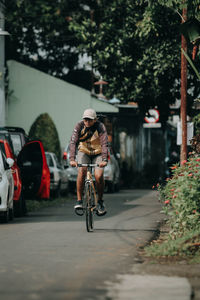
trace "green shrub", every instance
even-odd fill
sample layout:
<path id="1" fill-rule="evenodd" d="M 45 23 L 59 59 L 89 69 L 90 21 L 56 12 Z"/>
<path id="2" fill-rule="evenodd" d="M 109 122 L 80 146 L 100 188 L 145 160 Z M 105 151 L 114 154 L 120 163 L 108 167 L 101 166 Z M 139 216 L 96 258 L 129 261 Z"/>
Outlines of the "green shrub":
<path id="1" fill-rule="evenodd" d="M 172 169 L 172 177 L 167 179 L 167 183 L 163 186 L 158 184 L 159 198 L 163 205 L 163 211 L 169 218 L 169 224 L 171 229 L 170 234 L 171 237 L 174 238 L 180 237 L 184 235 L 188 232 L 193 231 L 200 230 L 200 157 L 190 157 L 188 161 L 183 161 L 181 165 L 177 164 L 171 167 Z"/>
<path id="2" fill-rule="evenodd" d="M 39 116 L 34 122 L 31 127 L 29 133 L 29 137 L 32 139 L 36 140 L 38 139 L 42 141 L 45 151 L 52 152 L 54 152 L 60 161 L 61 155 L 61 150 L 59 138 L 57 130 L 52 120 L 48 114 L 44 113 Z"/>

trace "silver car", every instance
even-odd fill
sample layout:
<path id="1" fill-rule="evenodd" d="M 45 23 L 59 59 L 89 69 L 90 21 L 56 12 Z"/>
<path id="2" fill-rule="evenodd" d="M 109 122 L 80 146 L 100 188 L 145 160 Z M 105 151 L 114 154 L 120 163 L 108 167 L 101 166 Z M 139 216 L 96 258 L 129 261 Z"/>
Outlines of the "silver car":
<path id="1" fill-rule="evenodd" d="M 50 171 L 50 193 L 53 195 L 57 197 L 61 194 L 67 194 L 69 186 L 69 182 L 67 173 L 62 164 L 60 163 L 59 162 L 55 153 L 49 152 L 45 152 L 46 157 L 48 166 Z"/>
<path id="2" fill-rule="evenodd" d="M 107 192 L 112 192 L 119 191 L 120 185 L 120 169 L 118 161 L 113 152 L 112 148 L 110 146 L 109 148 L 108 163 L 106 167 L 104 169 L 104 176 L 105 186 L 104 191 Z"/>
<path id="3" fill-rule="evenodd" d="M 109 147 L 109 151 L 108 162 L 107 166 L 104 169 L 104 176 L 105 186 L 104 191 L 106 192 L 110 192 L 119 191 L 120 181 L 120 170 L 118 161 L 113 152 L 111 147 Z M 67 145 L 65 149 L 63 154 L 64 166 L 66 168 L 68 176 L 69 182 L 69 190 L 74 191 L 76 187 L 77 172 L 77 168 L 71 167 L 69 161 L 69 145 Z"/>

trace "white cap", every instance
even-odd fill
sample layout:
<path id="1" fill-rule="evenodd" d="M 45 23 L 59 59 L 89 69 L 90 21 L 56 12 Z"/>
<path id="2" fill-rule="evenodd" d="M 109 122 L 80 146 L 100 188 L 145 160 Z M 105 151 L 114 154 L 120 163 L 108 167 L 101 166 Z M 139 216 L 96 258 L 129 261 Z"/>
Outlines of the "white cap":
<path id="1" fill-rule="evenodd" d="M 97 117 L 96 113 L 94 109 L 89 109 L 91 108 L 87 109 L 86 109 L 83 114 L 83 118 L 82 116 L 83 120 L 85 118 L 92 119 L 93 120 L 97 118 Z"/>

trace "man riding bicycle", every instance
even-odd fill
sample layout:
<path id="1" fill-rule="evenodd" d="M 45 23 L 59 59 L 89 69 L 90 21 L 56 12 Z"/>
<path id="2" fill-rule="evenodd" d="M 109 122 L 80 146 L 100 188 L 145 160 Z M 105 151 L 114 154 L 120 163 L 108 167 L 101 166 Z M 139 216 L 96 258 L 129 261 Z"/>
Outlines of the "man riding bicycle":
<path id="1" fill-rule="evenodd" d="M 106 214 L 106 210 L 103 199 L 104 184 L 103 169 L 107 164 L 108 158 L 108 139 L 106 129 L 103 123 L 97 120 L 97 118 L 95 110 L 89 108 L 84 111 L 83 116 L 83 120 L 77 123 L 73 131 L 70 142 L 70 164 L 72 167 L 76 167 L 80 164 L 98 164 L 98 167 L 95 167 L 94 176 L 95 176 L 98 198 L 97 215 L 101 216 Z M 77 186 L 77 201 L 74 207 L 75 211 L 83 209 L 82 195 L 84 187 L 84 182 L 86 175 L 87 171 L 87 167 L 78 167 Z M 78 147 L 77 162 L 75 159 L 77 145 Z"/>

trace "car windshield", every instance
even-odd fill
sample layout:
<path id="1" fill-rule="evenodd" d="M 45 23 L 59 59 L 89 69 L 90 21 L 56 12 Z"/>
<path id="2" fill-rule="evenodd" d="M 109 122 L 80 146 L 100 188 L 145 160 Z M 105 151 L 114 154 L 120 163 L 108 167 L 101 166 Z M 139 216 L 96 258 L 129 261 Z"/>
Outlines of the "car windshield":
<path id="1" fill-rule="evenodd" d="M 19 134 L 10 134 L 10 135 L 12 142 L 14 150 L 14 154 L 17 156 L 21 150 L 22 148 L 22 142 Z"/>
<path id="2" fill-rule="evenodd" d="M 52 158 L 50 154 L 46 153 L 46 157 L 47 163 L 49 167 L 53 167 L 53 162 Z"/>

